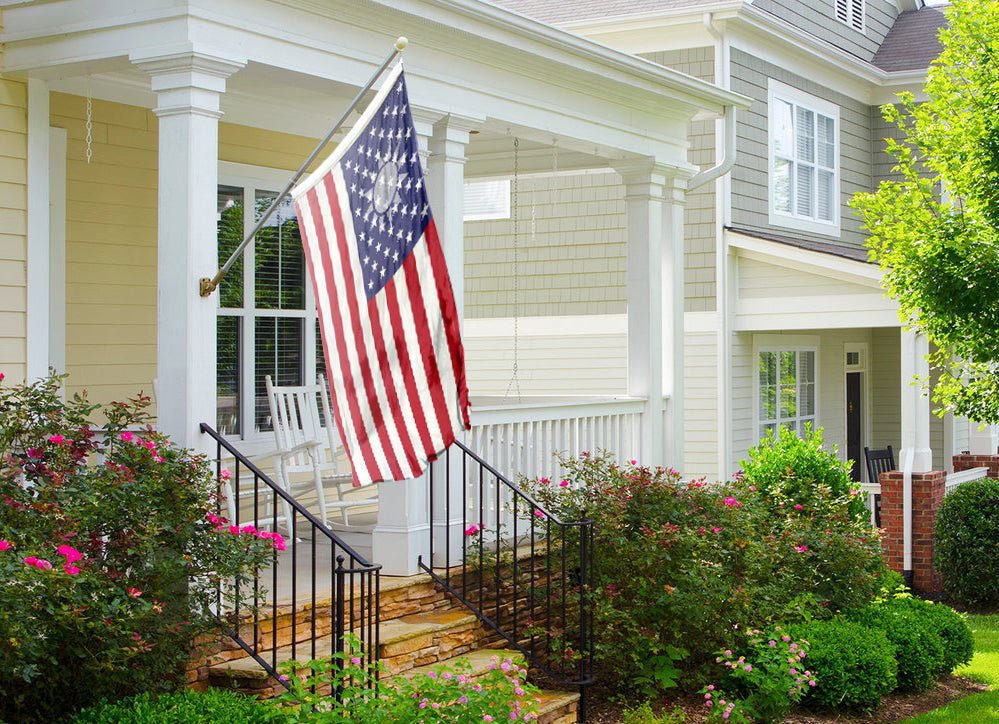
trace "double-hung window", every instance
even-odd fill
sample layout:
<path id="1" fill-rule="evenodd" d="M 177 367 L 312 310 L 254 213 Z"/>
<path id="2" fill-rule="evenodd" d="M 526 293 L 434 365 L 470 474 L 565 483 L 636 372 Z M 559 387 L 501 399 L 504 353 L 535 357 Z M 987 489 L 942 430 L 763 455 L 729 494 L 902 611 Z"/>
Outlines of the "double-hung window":
<path id="1" fill-rule="evenodd" d="M 836 234 L 839 230 L 839 116 L 838 107 L 771 79 L 769 88 L 770 206 L 770 224 L 826 234 Z"/>
<path id="2" fill-rule="evenodd" d="M 305 260 L 294 207 L 289 199 L 281 204 L 219 285 L 219 306 L 217 317 L 217 424 L 220 432 L 248 439 L 271 428 L 264 379 L 269 374 L 276 385 L 297 385 L 315 381 L 316 372 L 324 369 L 312 290 L 307 278 Z M 218 187 L 217 225 L 220 264 L 224 263 L 253 226 L 286 182 L 287 174 L 272 177 L 265 169 L 251 169 L 243 173 L 225 174 L 226 183 Z"/>
<path id="3" fill-rule="evenodd" d="M 758 349 L 757 356 L 758 433 L 761 440 L 769 430 L 775 433 L 785 430 L 798 434 L 803 434 L 805 423 L 811 423 L 814 430 L 816 417 L 816 349 L 771 347 Z"/>

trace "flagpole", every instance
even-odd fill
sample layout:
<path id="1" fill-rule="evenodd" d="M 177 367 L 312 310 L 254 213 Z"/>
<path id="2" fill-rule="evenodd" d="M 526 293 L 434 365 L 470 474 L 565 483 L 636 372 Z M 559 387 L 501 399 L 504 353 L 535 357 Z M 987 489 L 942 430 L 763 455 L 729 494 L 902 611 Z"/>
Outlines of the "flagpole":
<path id="1" fill-rule="evenodd" d="M 407 37 L 401 36 L 396 40 L 393 50 L 356 95 L 342 114 L 293 176 L 284 189 L 272 202 L 255 225 L 225 263 L 212 278 L 200 278 L 199 283 L 199 292 L 201 297 L 208 297 L 214 292 L 237 258 L 260 230 L 275 210 L 290 193 L 295 184 L 306 171 L 361 101 L 364 96 L 393 61 L 408 45 Z"/>

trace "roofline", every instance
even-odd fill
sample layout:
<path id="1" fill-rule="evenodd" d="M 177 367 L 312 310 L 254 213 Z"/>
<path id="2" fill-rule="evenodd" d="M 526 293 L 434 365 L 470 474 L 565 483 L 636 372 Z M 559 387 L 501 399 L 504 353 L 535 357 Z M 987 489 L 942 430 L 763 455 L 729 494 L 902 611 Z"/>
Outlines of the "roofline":
<path id="1" fill-rule="evenodd" d="M 647 27 L 649 22 L 659 21 L 662 25 L 684 21 L 693 24 L 701 24 L 707 14 L 720 22 L 725 21 L 737 23 L 756 31 L 764 33 L 777 41 L 794 49 L 804 50 L 818 59 L 832 64 L 875 86 L 887 87 L 925 83 L 928 69 L 901 71 L 885 71 L 842 50 L 816 37 L 777 17 L 741 0 L 720 0 L 696 9 L 685 8 L 614 16 L 597 20 L 583 20 L 566 23 L 560 26 L 575 32 L 606 32 L 617 29 L 624 30 L 621 25 L 642 25 Z"/>
<path id="2" fill-rule="evenodd" d="M 498 30 L 513 32 L 525 39 L 584 60 L 612 68 L 620 72 L 692 97 L 707 105 L 750 108 L 751 100 L 740 94 L 720 88 L 712 84 L 581 36 L 562 27 L 556 27 L 484 0 L 422 0 L 422 4 L 429 4 L 442 10 L 455 12 L 488 24 Z M 381 4 L 388 4 L 399 10 L 401 3 L 387 0 L 375 0 Z"/>

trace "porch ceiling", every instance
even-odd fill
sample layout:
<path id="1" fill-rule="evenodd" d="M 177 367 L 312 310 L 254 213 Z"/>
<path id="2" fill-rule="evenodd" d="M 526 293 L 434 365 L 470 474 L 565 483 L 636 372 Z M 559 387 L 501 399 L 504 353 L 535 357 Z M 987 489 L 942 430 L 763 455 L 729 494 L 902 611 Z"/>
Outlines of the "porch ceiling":
<path id="1" fill-rule="evenodd" d="M 504 172 L 502 141 L 514 135 L 524 139 L 524 161 L 542 171 L 551 165 L 550 152 L 541 150 L 555 141 L 562 153 L 560 168 L 589 167 L 640 155 L 686 168 L 686 124 L 692 116 L 720 113 L 726 104 L 745 105 L 740 96 L 477 0 L 323 0 L 186 0 L 110 0 L 95 5 L 87 0 L 0 1 L 4 20 L 2 70 L 48 80 L 53 89 L 82 94 L 89 85 L 94 96 L 149 107 L 155 104 L 148 77 L 130 63 L 130 57 L 193 51 L 247 64 L 229 79 L 222 105 L 227 121 L 311 136 L 323 135 L 328 124 L 401 34 L 411 38 L 405 55 L 412 97 L 429 109 L 484 120 L 477 142 L 483 157 L 469 169 L 469 176 Z"/>

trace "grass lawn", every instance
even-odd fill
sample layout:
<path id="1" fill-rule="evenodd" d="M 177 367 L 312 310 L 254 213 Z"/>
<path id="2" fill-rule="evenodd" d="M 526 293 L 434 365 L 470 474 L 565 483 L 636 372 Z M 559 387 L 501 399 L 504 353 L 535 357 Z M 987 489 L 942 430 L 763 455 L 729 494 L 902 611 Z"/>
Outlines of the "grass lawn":
<path id="1" fill-rule="evenodd" d="M 970 664 L 955 671 L 956 675 L 963 676 L 989 685 L 991 690 L 987 692 L 966 697 L 936 710 L 905 720 L 912 724 L 926 724 L 944 722 L 982 722 L 999 721 L 999 614 L 969 616 L 969 622 L 974 632 L 976 653 Z"/>

